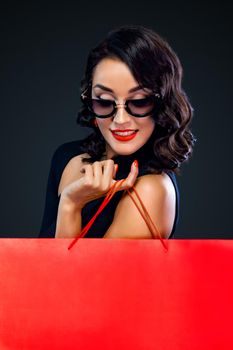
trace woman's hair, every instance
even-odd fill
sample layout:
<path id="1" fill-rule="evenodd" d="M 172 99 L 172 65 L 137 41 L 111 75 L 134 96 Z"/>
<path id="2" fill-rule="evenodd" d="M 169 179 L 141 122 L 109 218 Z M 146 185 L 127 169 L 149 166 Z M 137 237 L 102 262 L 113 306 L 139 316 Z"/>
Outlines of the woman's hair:
<path id="1" fill-rule="evenodd" d="M 152 116 L 156 122 L 152 136 L 154 141 L 152 146 L 156 161 L 154 168 L 154 173 L 160 173 L 166 170 L 171 170 L 177 173 L 181 163 L 187 160 L 192 153 L 193 146 L 196 140 L 189 128 L 190 123 L 193 115 L 193 109 L 186 95 L 181 86 L 183 70 L 180 62 L 177 56 L 166 41 L 151 29 L 138 25 L 126 25 L 109 32 L 104 40 L 91 50 L 88 57 L 84 76 L 81 82 L 81 94 L 85 91 L 85 95 L 91 97 L 92 80 L 95 67 L 103 58 L 111 58 L 120 60 L 126 64 L 129 68 L 136 81 L 142 86 L 160 94 L 161 100 L 159 110 Z M 82 150 L 90 155 L 90 158 L 85 158 L 82 160 L 92 162 L 101 159 L 106 150 L 106 143 L 99 129 L 93 123 L 93 117 L 87 108 L 83 105 L 78 113 L 77 122 L 79 125 L 93 128 L 94 132 L 84 139 L 81 146 Z"/>

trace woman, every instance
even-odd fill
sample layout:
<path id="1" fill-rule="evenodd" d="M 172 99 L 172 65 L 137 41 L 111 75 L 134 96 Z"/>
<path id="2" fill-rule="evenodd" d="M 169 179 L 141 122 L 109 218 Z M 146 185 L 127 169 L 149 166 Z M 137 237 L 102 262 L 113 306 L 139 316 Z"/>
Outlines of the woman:
<path id="1" fill-rule="evenodd" d="M 122 238 L 152 238 L 152 234 L 126 190 L 134 186 L 163 238 L 172 238 L 178 221 L 179 197 L 175 174 L 179 173 L 179 166 L 190 157 L 195 140 L 189 128 L 193 111 L 186 95 L 181 86 L 182 68 L 178 58 L 166 41 L 152 30 L 138 25 L 127 25 L 109 32 L 106 38 L 90 51 L 84 77 L 81 83 L 81 98 L 83 105 L 78 114 L 77 123 L 82 126 L 93 128 L 93 133 L 83 140 L 66 143 L 59 147 L 53 155 L 48 182 L 44 215 L 39 237 L 55 237 L 68 238 L 77 237 L 83 228 L 95 214 L 111 186 L 119 179 L 125 179 L 109 203 L 97 218 L 85 237 Z"/>

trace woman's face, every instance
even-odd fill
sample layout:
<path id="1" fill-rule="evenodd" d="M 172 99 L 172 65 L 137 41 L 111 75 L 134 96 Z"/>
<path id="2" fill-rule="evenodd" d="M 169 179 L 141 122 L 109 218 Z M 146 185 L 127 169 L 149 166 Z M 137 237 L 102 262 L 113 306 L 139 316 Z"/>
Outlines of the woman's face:
<path id="1" fill-rule="evenodd" d="M 121 106 L 116 109 L 116 113 L 112 116 L 104 119 L 100 118 L 96 118 L 98 126 L 106 142 L 106 157 L 110 158 L 115 155 L 128 155 L 134 153 L 144 145 L 150 137 L 155 127 L 155 120 L 150 116 L 138 118 L 131 115 Z M 124 101 L 128 99 L 137 99 L 144 98 L 152 93 L 149 89 L 139 89 L 131 93 L 130 90 L 138 86 L 137 82 L 134 78 L 126 64 L 119 60 L 110 58 L 105 58 L 100 61 L 96 67 L 93 74 L 92 94 L 92 98 L 99 98 L 113 100 L 117 101 L 117 103 L 124 104 Z M 128 138 L 114 136 L 113 130 L 126 130 L 137 131 L 132 139 L 128 135 Z M 110 88 L 112 92 L 105 90 Z M 101 87 L 96 85 L 101 85 Z"/>

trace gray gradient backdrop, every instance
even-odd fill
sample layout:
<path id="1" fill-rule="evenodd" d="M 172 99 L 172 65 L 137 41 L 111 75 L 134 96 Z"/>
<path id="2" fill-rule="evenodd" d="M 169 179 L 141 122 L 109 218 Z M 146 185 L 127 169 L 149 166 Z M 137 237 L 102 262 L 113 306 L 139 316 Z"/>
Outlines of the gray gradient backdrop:
<path id="1" fill-rule="evenodd" d="M 232 26 L 231 22 L 232 4 L 222 1 L 218 4 L 200 2 L 161 2 L 144 0 L 140 2 L 124 2 L 126 1 L 86 3 L 68 2 L 51 7 L 35 3 L 29 5 L 21 1 L 11 7 L 1 7 L 0 15 L 1 35 L 1 102 L 0 106 L 1 126 L 1 185 L 0 237 L 37 237 L 43 212 L 46 186 L 51 157 L 55 149 L 62 143 L 82 138 L 90 133 L 89 129 L 79 129 L 75 122 L 76 115 L 79 105 L 79 86 L 88 52 L 111 29 L 124 24 L 140 24 L 150 27 L 166 38 L 179 57 L 184 67 L 184 76 L 183 85 L 195 110 L 192 126 L 193 132 L 198 140 L 191 160 L 182 167 L 182 174 L 178 178 L 181 197 L 180 219 L 176 234 L 176 238 L 233 238 L 232 209 L 232 94 L 231 90 L 232 76 Z"/>

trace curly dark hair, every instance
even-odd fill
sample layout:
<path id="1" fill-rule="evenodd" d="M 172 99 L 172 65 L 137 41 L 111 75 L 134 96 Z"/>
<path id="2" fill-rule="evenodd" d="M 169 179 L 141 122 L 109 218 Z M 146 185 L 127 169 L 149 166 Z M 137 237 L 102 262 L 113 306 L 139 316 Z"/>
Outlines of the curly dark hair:
<path id="1" fill-rule="evenodd" d="M 181 64 L 178 57 L 165 40 L 153 30 L 140 25 L 125 25 L 109 32 L 104 40 L 103 40 L 94 48 L 90 52 L 88 58 L 84 77 L 81 81 L 81 94 L 85 91 L 85 95 L 91 97 L 92 80 L 94 68 L 103 58 L 111 58 L 120 60 L 126 63 L 135 79 L 140 85 L 157 92 L 162 96 L 159 111 L 151 116 L 156 120 L 156 126 L 152 135 L 153 139 L 153 150 L 156 160 L 154 163 L 154 173 L 159 173 L 168 170 L 178 173 L 181 163 L 188 160 L 192 153 L 194 144 L 196 140 L 189 127 L 193 114 L 193 109 L 186 94 L 181 86 L 183 71 Z M 101 159 L 105 151 L 106 142 L 100 131 L 93 123 L 94 118 L 84 104 L 78 112 L 77 125 L 94 128 L 94 132 L 83 140 L 81 146 L 82 151 L 89 154 L 90 158 L 84 158 L 83 161 L 92 162 Z"/>

